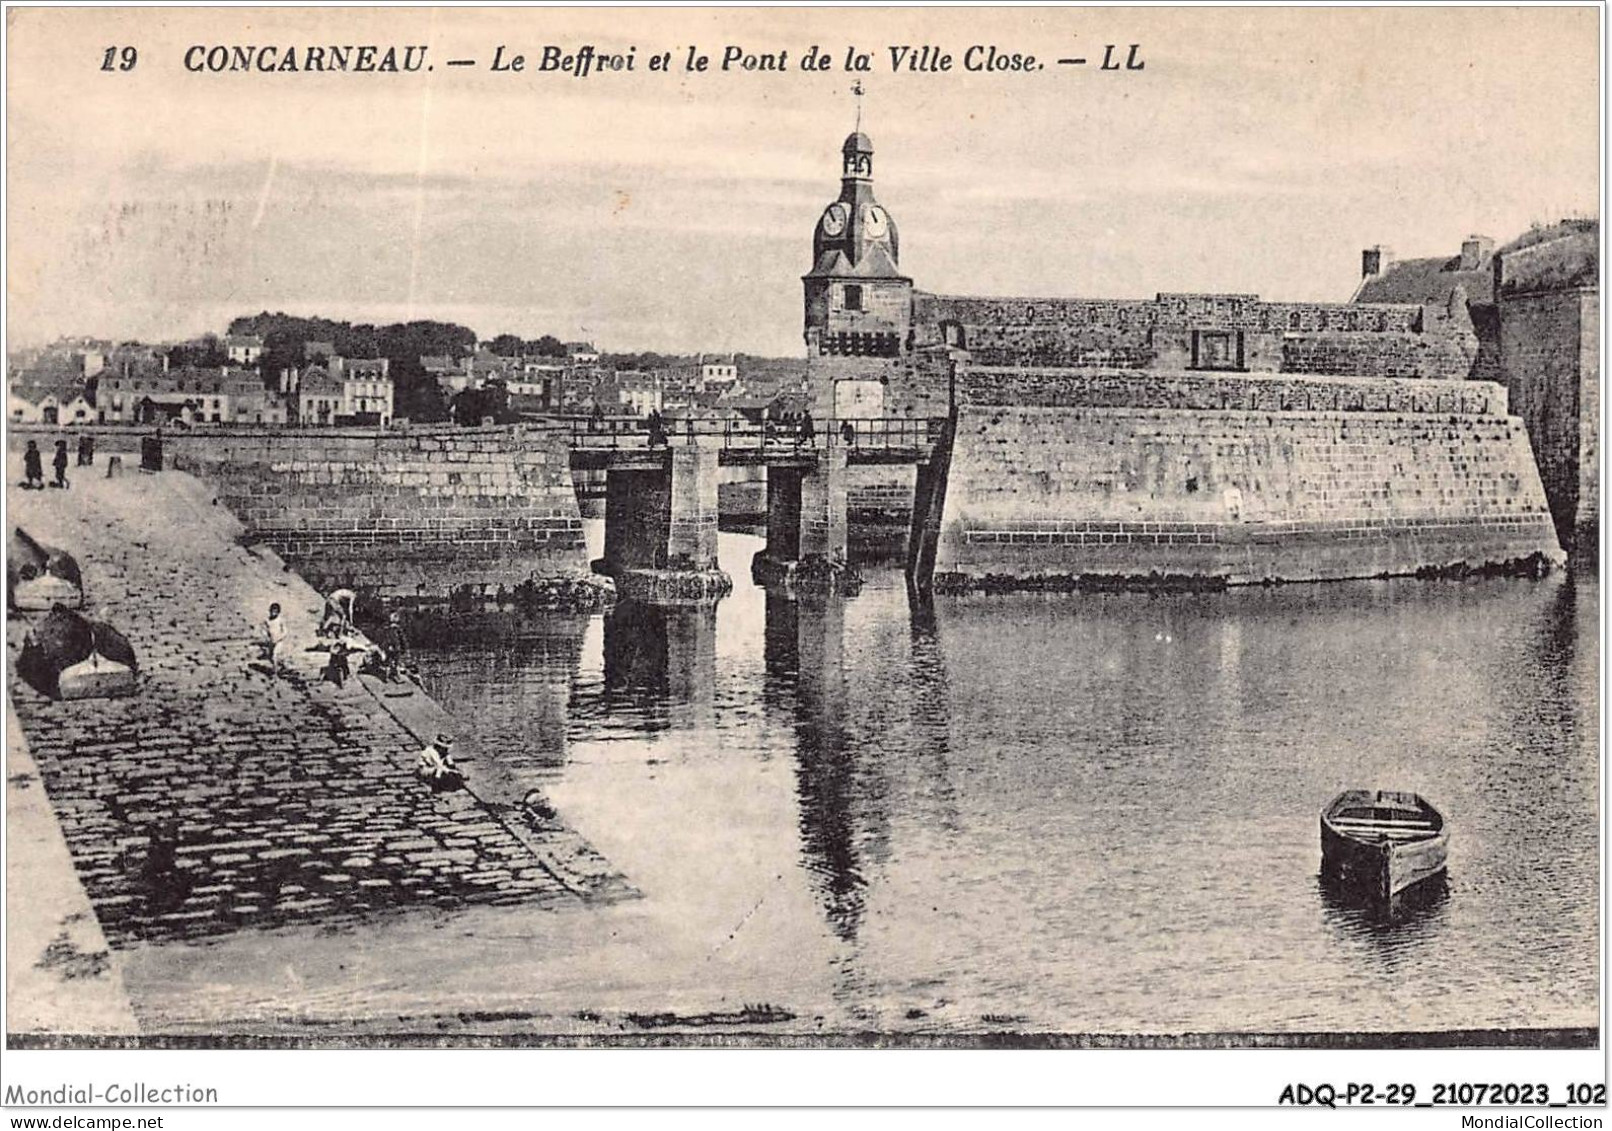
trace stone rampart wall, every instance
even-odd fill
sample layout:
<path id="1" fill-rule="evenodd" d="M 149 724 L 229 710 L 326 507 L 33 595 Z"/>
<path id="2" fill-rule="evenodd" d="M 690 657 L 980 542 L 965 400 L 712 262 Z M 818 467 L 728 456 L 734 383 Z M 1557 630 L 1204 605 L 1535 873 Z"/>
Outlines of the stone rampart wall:
<path id="1" fill-rule="evenodd" d="M 1458 379 L 1470 376 L 1479 349 L 1471 322 L 1463 309 L 1441 307 L 1263 302 L 1251 295 L 1160 295 L 1153 300 L 1115 300 L 972 298 L 918 294 L 914 300 L 913 344 L 920 349 L 942 343 L 967 349 L 978 364 L 1127 369 L 1176 368 L 1190 359 L 1194 332 L 1237 331 L 1245 370 L 1344 375 Z"/>
<path id="2" fill-rule="evenodd" d="M 919 418 L 936 418 L 946 416 L 950 409 L 950 382 L 951 364 L 948 351 L 941 348 L 929 348 L 911 353 L 907 363 L 888 375 L 885 397 L 887 408 L 891 415 Z"/>
<path id="3" fill-rule="evenodd" d="M 1581 366 L 1579 388 L 1580 447 L 1578 464 L 1579 496 L 1575 518 L 1574 545 L 1584 548 L 1588 557 L 1594 555 L 1598 550 L 1600 473 L 1599 434 L 1602 417 L 1600 407 L 1600 331 L 1599 290 L 1581 293 L 1579 328 Z"/>
<path id="4" fill-rule="evenodd" d="M 1420 333 L 1424 328 L 1424 309 L 1414 304 L 1358 306 L 1351 304 L 1263 302 L 1253 295 L 1219 294 L 1161 294 L 1150 300 L 1006 298 L 947 296 L 919 292 L 914 297 L 914 324 L 931 331 L 948 322 L 964 326 L 1048 326 L 1066 330 L 1140 334 L 1157 327 L 1315 333 L 1339 332 Z"/>
<path id="5" fill-rule="evenodd" d="M 271 546 L 318 587 L 347 585 L 387 597 L 441 597 L 465 590 L 491 592 L 586 567 L 586 555 L 564 432 L 516 426 L 472 429 L 443 428 L 390 431 L 367 429 L 217 429 L 164 433 L 164 464 L 204 477 L 255 538 Z M 135 450 L 151 429 L 96 430 L 98 452 Z M 127 473 L 134 473 L 135 461 L 125 458 Z"/>
<path id="6" fill-rule="evenodd" d="M 1507 390 L 1490 382 L 1311 377 L 1156 371 L 1072 370 L 1053 368 L 1001 368 L 960 366 L 956 379 L 959 404 L 987 406 L 1091 407 L 1366 413 L 1438 413 L 1504 416 L 1507 412 Z"/>
<path id="7" fill-rule="evenodd" d="M 1281 344 L 1281 369 L 1283 373 L 1408 378 L 1462 377 L 1469 374 L 1478 355 L 1478 339 L 1464 336 L 1363 333 L 1345 333 L 1285 336 Z"/>
<path id="8" fill-rule="evenodd" d="M 1559 533 L 1564 539 L 1593 549 L 1599 517 L 1599 300 L 1596 291 L 1546 292 L 1503 296 L 1500 305 L 1501 362 L 1515 410 L 1526 423 Z"/>
<path id="9" fill-rule="evenodd" d="M 1537 554 L 1553 561 L 1561 558 L 1521 421 L 1496 415 L 1213 411 L 1154 408 L 1061 408 L 973 405 L 960 410 L 941 511 L 934 572 L 937 588 L 985 584 L 1038 584 L 1083 578 L 1158 578 L 1232 584 L 1406 574 L 1428 569 L 1513 565 Z"/>

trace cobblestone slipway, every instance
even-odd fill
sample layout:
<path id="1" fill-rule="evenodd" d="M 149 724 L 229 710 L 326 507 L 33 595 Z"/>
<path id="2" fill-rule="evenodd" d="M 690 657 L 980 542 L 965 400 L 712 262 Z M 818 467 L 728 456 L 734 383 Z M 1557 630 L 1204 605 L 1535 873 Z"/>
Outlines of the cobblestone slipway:
<path id="1" fill-rule="evenodd" d="M 70 491 L 7 491 L 12 521 L 41 540 L 73 552 L 83 568 L 87 613 L 114 623 L 135 645 L 141 666 L 139 692 L 125 699 L 55 703 L 13 678 L 10 697 L 83 884 L 113 950 L 141 941 L 192 939 L 295 922 L 339 923 L 410 905 L 527 902 L 549 905 L 628 889 L 589 848 L 559 823 L 531 824 L 513 799 L 431 791 L 412 774 L 421 736 L 447 717 L 424 696 L 353 679 L 340 689 L 318 679 L 327 655 L 313 635 L 322 599 L 272 554 L 243 547 L 240 526 L 200 482 L 180 473 L 107 475 L 101 467 L 80 470 Z M 258 627 L 275 600 L 289 621 L 286 673 L 277 679 L 256 668 Z M 28 623 L 14 614 L 7 644 L 15 661 Z M 9 483 L 20 481 L 20 461 L 13 459 Z M 27 900 L 26 886 L 9 898 Z"/>

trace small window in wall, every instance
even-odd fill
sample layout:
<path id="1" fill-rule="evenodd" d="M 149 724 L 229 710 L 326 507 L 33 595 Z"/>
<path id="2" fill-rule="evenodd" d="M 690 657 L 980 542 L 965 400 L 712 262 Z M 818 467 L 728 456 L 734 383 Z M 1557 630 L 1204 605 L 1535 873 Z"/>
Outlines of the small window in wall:
<path id="1" fill-rule="evenodd" d="M 1193 367 L 1198 369 L 1238 371 L 1244 369 L 1242 336 L 1240 332 L 1228 331 L 1193 331 Z"/>
<path id="2" fill-rule="evenodd" d="M 858 285 L 845 285 L 844 290 L 844 309 L 851 311 L 860 311 L 864 310 L 863 303 L 862 287 Z"/>

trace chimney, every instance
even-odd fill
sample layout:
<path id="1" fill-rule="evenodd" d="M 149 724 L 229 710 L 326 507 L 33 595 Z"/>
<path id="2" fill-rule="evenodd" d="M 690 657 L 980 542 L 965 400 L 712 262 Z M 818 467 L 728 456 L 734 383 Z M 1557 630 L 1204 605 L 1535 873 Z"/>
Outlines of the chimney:
<path id="1" fill-rule="evenodd" d="M 1381 245 L 1377 245 L 1362 250 L 1362 266 L 1361 271 L 1363 279 L 1379 276 L 1386 273 L 1393 260 L 1393 254 L 1392 249 Z"/>
<path id="2" fill-rule="evenodd" d="M 1476 271 L 1482 266 L 1483 260 L 1494 251 L 1494 240 L 1490 237 L 1479 235 L 1469 235 L 1462 245 L 1460 270 L 1465 271 Z"/>

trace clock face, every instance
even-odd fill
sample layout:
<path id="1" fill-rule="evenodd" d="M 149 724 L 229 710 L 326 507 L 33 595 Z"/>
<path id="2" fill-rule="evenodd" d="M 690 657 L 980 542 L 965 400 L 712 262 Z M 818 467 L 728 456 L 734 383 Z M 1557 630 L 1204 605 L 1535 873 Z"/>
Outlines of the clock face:
<path id="1" fill-rule="evenodd" d="M 879 239 L 885 236 L 888 230 L 888 216 L 880 206 L 870 205 L 865 208 L 863 215 L 863 221 L 868 237 L 875 239 Z"/>
<path id="2" fill-rule="evenodd" d="M 843 205 L 837 203 L 830 206 L 825 213 L 822 220 L 822 226 L 824 234 L 831 237 L 839 236 L 844 232 L 847 220 L 847 214 Z"/>

